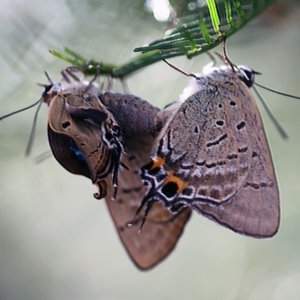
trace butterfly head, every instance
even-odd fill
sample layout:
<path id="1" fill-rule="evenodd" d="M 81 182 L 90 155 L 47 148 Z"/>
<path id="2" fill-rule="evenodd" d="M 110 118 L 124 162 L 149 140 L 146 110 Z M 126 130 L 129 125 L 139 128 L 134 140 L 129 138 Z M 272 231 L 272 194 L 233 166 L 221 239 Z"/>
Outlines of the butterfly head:
<path id="1" fill-rule="evenodd" d="M 247 66 L 243 65 L 237 66 L 240 73 L 240 77 L 241 79 L 249 88 L 252 87 L 255 82 L 255 75 L 259 75 L 262 73 L 255 71 Z"/>

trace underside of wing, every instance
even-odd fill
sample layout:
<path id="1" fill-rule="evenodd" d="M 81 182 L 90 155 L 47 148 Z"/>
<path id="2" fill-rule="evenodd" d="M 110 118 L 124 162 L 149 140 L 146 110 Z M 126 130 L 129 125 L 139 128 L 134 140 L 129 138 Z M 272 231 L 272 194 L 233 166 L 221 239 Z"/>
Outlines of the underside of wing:
<path id="1" fill-rule="evenodd" d="M 280 205 L 278 188 L 270 151 L 259 112 L 254 102 L 251 107 L 251 111 L 247 111 L 248 123 L 245 123 L 245 129 L 248 128 L 247 133 L 248 140 L 247 151 L 251 151 L 251 156 L 248 161 L 249 169 L 241 187 L 237 190 L 235 194 L 226 201 L 218 205 L 206 202 L 195 202 L 192 206 L 195 210 L 238 233 L 258 238 L 265 238 L 272 237 L 278 230 L 280 219 Z M 252 122 L 249 121 L 252 114 Z"/>
<path id="2" fill-rule="evenodd" d="M 184 206 L 192 208 L 222 225 L 242 234 L 260 238 L 271 237 L 277 232 L 279 224 L 279 194 L 270 152 L 260 115 L 255 102 L 247 86 L 237 77 L 233 74 L 229 79 L 218 86 L 217 93 L 212 88 L 196 93 L 184 102 L 160 136 L 153 161 L 142 168 L 142 178 L 149 188 L 147 194 L 143 199 L 143 203 L 160 202 L 174 212 Z"/>
<path id="3" fill-rule="evenodd" d="M 231 229 L 236 232 L 258 238 L 265 238 L 272 237 L 278 230 L 280 218 L 280 214 L 279 193 L 270 151 L 260 115 L 256 103 L 249 90 L 241 83 L 236 86 L 235 91 L 235 97 L 230 98 L 229 102 L 224 96 L 222 100 L 224 109 L 227 101 L 228 108 L 224 110 L 231 117 L 226 120 L 228 130 L 226 138 L 216 145 L 216 149 L 223 158 L 224 164 L 221 166 L 215 163 L 219 160 L 215 160 L 213 176 L 217 177 L 220 172 L 223 172 L 224 177 L 220 182 L 221 187 L 228 183 L 234 184 L 234 178 L 239 178 L 239 184 L 232 190 L 232 194 L 221 202 L 207 201 L 192 201 L 192 208 L 222 225 Z M 231 161 L 237 161 L 238 164 L 230 166 Z M 226 90 L 221 93 L 226 96 Z M 202 185 L 201 179 L 197 184 Z M 230 141 L 226 144 L 226 139 Z M 239 108 L 235 111 L 235 107 Z"/>
<path id="4" fill-rule="evenodd" d="M 112 188 L 110 187 L 106 198 L 106 202 L 121 240 L 129 255 L 136 265 L 141 269 L 145 270 L 154 266 L 164 259 L 175 247 L 184 229 L 185 224 L 189 220 L 192 210 L 188 208 L 175 215 L 171 213 L 160 203 L 155 203 L 152 208 L 140 233 L 138 231 L 144 215 L 144 209 L 140 214 L 134 218 L 135 221 L 132 227 L 129 228 L 125 225 L 132 220 L 145 194 L 146 190 L 145 186 L 142 184 L 139 172 L 140 167 L 146 163 L 149 159 L 150 144 L 145 145 L 136 141 L 132 144 L 127 140 L 126 154 L 123 157 L 122 161 L 129 169 L 124 169 L 120 172 L 118 180 L 118 192 L 115 200 L 111 200 L 111 196 L 113 192 Z"/>

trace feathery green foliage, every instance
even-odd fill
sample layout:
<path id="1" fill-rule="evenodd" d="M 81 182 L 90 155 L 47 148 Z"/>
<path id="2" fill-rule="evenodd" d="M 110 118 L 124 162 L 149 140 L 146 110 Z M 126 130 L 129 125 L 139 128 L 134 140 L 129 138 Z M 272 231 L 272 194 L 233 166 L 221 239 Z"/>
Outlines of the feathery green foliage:
<path id="1" fill-rule="evenodd" d="M 176 8 L 184 15 L 176 20 L 177 26 L 166 32 L 164 38 L 152 42 L 148 45 L 134 49 L 135 52 L 142 52 L 133 59 L 121 65 L 109 64 L 104 61 L 97 61 L 88 59 L 77 53 L 65 47 L 62 52 L 50 50 L 52 54 L 74 66 L 82 67 L 86 75 L 94 75 L 99 64 L 101 65 L 100 75 L 116 78 L 123 78 L 132 73 L 138 70 L 161 60 L 184 55 L 190 58 L 203 53 L 214 48 L 227 38 L 239 30 L 252 19 L 256 17 L 273 3 L 275 0 L 207 0 L 202 6 L 190 8 L 191 1 L 180 1 L 180 9 Z"/>

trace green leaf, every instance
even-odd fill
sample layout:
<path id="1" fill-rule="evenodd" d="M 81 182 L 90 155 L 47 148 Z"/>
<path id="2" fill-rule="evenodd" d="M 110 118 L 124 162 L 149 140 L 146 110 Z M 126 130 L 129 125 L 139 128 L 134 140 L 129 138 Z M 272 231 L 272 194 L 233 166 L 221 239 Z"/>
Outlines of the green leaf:
<path id="1" fill-rule="evenodd" d="M 187 55 L 188 58 L 205 52 L 215 47 L 223 41 L 225 36 L 228 37 L 239 30 L 273 3 L 276 1 L 274 0 L 225 0 L 221 1 L 211 0 L 207 0 L 206 5 L 200 8 L 197 12 L 190 16 L 181 18 L 178 26 L 173 29 L 166 32 L 165 37 L 146 46 L 134 49 L 135 52 L 146 52 L 156 50 L 163 52 L 170 51 L 174 54 L 181 55 Z M 185 39 L 188 34 L 189 39 Z"/>
<path id="2" fill-rule="evenodd" d="M 51 50 L 52 54 L 62 59 L 75 66 L 83 68 L 86 75 L 95 75 L 97 66 L 101 64 L 101 70 L 100 75 L 109 76 L 116 78 L 123 78 L 132 73 L 138 70 L 161 60 L 184 55 L 189 58 L 196 56 L 214 48 L 218 45 L 225 39 L 237 32 L 251 20 L 256 17 L 273 3 L 276 1 L 274 0 L 207 0 L 205 4 L 192 11 L 187 10 L 190 1 L 179 1 L 177 4 L 177 11 L 190 12 L 176 21 L 177 26 L 170 30 L 168 30 L 163 38 L 152 42 L 145 46 L 134 49 L 135 52 L 143 52 L 133 59 L 121 65 L 117 65 L 86 58 L 72 50 L 64 48 L 62 53 L 57 51 Z"/>
<path id="3" fill-rule="evenodd" d="M 211 19 L 215 33 L 217 33 L 219 36 L 220 34 L 219 28 L 220 24 L 219 16 L 217 11 L 216 2 L 213 0 L 207 0 L 207 4 L 209 11 Z"/>

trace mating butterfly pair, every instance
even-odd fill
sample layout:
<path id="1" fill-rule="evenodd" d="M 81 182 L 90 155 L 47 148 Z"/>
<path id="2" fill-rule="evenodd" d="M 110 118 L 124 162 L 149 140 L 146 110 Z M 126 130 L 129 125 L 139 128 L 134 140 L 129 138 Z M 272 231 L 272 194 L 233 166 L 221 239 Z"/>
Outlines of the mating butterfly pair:
<path id="1" fill-rule="evenodd" d="M 43 96 L 50 103 L 48 123 L 49 140 L 54 156 L 70 172 L 83 175 L 91 179 L 99 188 L 98 198 L 104 196 L 123 244 L 136 265 L 142 269 L 148 269 L 162 260 L 174 248 L 193 209 L 200 213 L 237 232 L 259 238 L 269 237 L 275 234 L 279 225 L 279 196 L 274 170 L 260 115 L 249 88 L 253 82 L 253 71 L 243 68 L 232 69 L 228 66 L 221 68 L 213 68 L 193 79 L 181 102 L 176 102 L 163 110 L 154 107 L 149 103 L 134 96 L 111 93 L 102 93 L 94 83 L 75 82 L 47 88 Z M 141 233 L 136 232 L 143 225 Z"/>

